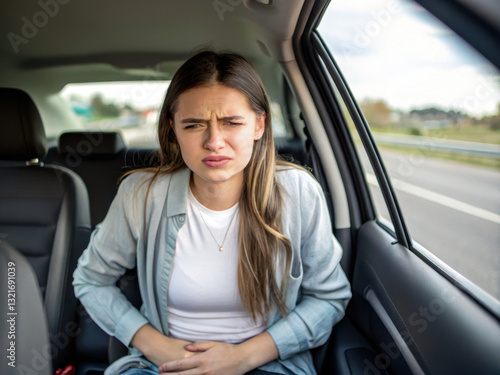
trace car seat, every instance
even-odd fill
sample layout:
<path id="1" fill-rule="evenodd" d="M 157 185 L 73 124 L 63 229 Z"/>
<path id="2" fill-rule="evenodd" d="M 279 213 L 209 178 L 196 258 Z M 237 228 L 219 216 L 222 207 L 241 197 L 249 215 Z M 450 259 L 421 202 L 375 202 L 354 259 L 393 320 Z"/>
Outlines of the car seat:
<path id="1" fill-rule="evenodd" d="M 64 367 L 71 355 L 74 338 L 78 333 L 76 311 L 77 301 L 74 295 L 72 285 L 72 274 L 79 257 L 89 241 L 91 228 L 88 196 L 86 188 L 80 177 L 73 172 L 63 167 L 45 165 L 41 162 L 47 151 L 45 134 L 41 118 L 37 108 L 30 96 L 22 90 L 0 87 L 0 237 L 9 243 L 25 256 L 34 270 L 43 296 L 49 330 L 50 346 L 50 356 L 53 361 L 54 368 Z"/>

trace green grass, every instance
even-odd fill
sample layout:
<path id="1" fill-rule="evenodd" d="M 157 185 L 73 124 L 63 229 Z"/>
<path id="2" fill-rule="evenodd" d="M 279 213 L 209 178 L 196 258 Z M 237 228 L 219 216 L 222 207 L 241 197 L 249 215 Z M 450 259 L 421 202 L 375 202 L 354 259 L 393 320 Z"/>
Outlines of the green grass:
<path id="1" fill-rule="evenodd" d="M 500 170 L 500 159 L 484 157 L 450 153 L 444 152 L 425 150 L 421 150 L 423 154 L 427 157 L 443 159 L 467 164 L 490 168 L 497 170 Z M 397 146 L 382 145 L 378 145 L 378 148 L 383 149 L 387 149 L 410 154 L 415 152 L 419 149 L 413 149 Z"/>
<path id="2" fill-rule="evenodd" d="M 479 125 L 458 128 L 430 129 L 419 129 L 422 136 L 434 137 L 452 140 L 487 143 L 500 145 L 500 130 L 492 130 L 488 127 Z M 407 128 L 393 127 L 391 128 L 371 128 L 372 132 L 377 133 L 388 133 L 410 135 L 414 135 L 411 130 L 416 128 Z"/>
<path id="3" fill-rule="evenodd" d="M 453 140 L 476 142 L 484 143 L 488 143 L 500 145 L 500 130 L 492 130 L 486 127 L 478 126 L 470 126 L 472 127 L 456 128 L 436 129 L 428 130 L 428 136 L 433 137 L 438 137 Z"/>

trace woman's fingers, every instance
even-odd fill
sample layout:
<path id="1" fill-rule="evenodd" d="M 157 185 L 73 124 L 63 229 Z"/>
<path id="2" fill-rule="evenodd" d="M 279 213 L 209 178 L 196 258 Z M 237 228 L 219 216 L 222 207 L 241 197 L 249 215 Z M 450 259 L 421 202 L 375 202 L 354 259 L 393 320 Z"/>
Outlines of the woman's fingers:
<path id="1" fill-rule="evenodd" d="M 160 373 L 164 372 L 165 373 L 174 374 L 177 372 L 182 372 L 183 375 L 185 373 L 181 371 L 193 369 L 199 366 L 198 360 L 194 358 L 196 352 L 205 352 L 211 348 L 216 344 L 213 342 L 194 342 L 184 346 L 184 349 L 192 353 L 189 357 L 182 359 L 166 362 L 159 367 Z M 186 375 L 190 375 L 187 372 Z"/>
<path id="2" fill-rule="evenodd" d="M 206 351 L 213 347 L 215 343 L 211 342 L 194 342 L 185 346 L 184 348 L 189 351 L 194 352 L 201 352 Z"/>
<path id="3" fill-rule="evenodd" d="M 176 373 L 188 375 L 191 374 L 185 371 L 189 370 L 194 369 L 198 367 L 196 363 L 194 362 L 193 357 L 189 357 L 189 358 L 167 362 L 161 365 L 159 369 L 160 374 L 164 373 L 173 374 L 178 374 Z M 197 372 L 190 372 L 194 374 Z"/>
<path id="4" fill-rule="evenodd" d="M 186 345 L 185 349 L 193 354 L 191 357 L 185 359 L 170 361 L 163 364 L 159 367 L 160 374 L 164 374 L 173 375 L 177 374 L 188 375 L 212 374 L 223 375 L 234 375 L 244 373 L 244 365 L 239 357 L 241 356 L 237 351 L 237 346 L 230 344 L 214 342 L 196 342 L 191 344 Z"/>

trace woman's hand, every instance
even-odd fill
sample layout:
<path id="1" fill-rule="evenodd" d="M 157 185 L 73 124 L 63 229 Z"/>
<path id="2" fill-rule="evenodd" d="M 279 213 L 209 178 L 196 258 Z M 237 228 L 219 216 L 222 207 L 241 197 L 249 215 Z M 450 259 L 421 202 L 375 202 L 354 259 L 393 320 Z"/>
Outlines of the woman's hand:
<path id="1" fill-rule="evenodd" d="M 148 354 L 145 354 L 146 358 L 153 362 L 157 366 L 161 365 L 167 361 L 177 360 L 181 359 L 188 358 L 196 354 L 192 352 L 185 349 L 185 346 L 191 342 L 177 339 L 173 339 L 163 336 L 162 340 L 158 341 L 154 348 L 152 348 Z"/>
<path id="2" fill-rule="evenodd" d="M 159 332 L 150 325 L 146 324 L 139 329 L 134 336 L 131 342 L 132 345 L 143 353 L 145 357 L 157 366 L 159 366 L 167 361 L 179 360 L 193 356 L 195 353 L 184 348 L 191 342 L 183 340 L 169 338 Z"/>
<path id="3" fill-rule="evenodd" d="M 239 346 L 225 343 L 215 342 L 197 342 L 185 346 L 186 350 L 195 355 L 185 359 L 170 361 L 163 364 L 159 368 L 161 374 L 206 374 L 233 375 L 244 374 L 247 370 L 248 365 L 244 363 L 243 354 L 240 350 Z"/>
<path id="4" fill-rule="evenodd" d="M 235 345 L 231 344 L 216 342 L 196 342 L 185 346 L 184 348 L 194 355 L 188 358 L 171 361 L 162 364 L 159 368 L 161 374 L 177 374 L 192 375 L 203 374 L 234 375 L 245 374 L 245 373 L 277 358 L 279 354 L 275 344 L 268 332 L 264 332 L 240 344 Z"/>

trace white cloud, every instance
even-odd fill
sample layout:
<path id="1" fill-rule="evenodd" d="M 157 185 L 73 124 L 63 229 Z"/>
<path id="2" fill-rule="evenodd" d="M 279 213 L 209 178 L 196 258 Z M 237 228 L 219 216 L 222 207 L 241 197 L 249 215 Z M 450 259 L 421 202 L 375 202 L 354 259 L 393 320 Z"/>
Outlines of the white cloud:
<path id="1" fill-rule="evenodd" d="M 459 109 L 476 116 L 496 113 L 500 102 L 500 83 L 498 71 L 451 31 L 436 20 L 418 5 L 400 0 L 380 0 L 368 2 L 357 0 L 340 0 L 333 3 L 325 15 L 319 29 L 358 100 L 368 98 L 385 100 L 394 108 L 407 109 L 426 106 L 437 106 L 447 109 Z"/>
<path id="2" fill-rule="evenodd" d="M 384 75 L 377 79 L 373 79 L 369 82 L 358 81 L 350 87 L 359 101 L 365 98 L 384 98 L 392 108 L 405 110 L 430 106 L 437 106 L 447 109 L 459 110 L 477 116 L 496 113 L 500 97 L 498 87 L 498 82 L 495 82 L 495 77 L 482 75 L 469 66 L 445 71 L 429 67 L 420 69 L 413 74 L 407 74 L 403 71 L 386 73 L 392 75 L 390 80 L 386 80 Z M 457 80 L 460 80 L 460 85 L 458 90 Z"/>

